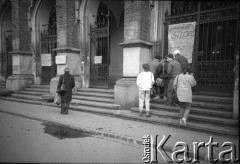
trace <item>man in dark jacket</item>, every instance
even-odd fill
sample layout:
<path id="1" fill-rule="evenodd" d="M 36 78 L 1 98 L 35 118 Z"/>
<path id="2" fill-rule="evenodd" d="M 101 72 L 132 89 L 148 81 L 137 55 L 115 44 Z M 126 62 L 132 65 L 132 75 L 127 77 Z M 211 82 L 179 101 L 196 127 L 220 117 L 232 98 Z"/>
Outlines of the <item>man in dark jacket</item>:
<path id="1" fill-rule="evenodd" d="M 152 60 L 148 63 L 150 67 L 150 71 L 152 72 L 154 76 L 154 80 L 156 80 L 157 76 L 157 70 L 160 64 L 161 64 L 162 58 L 160 55 L 156 55 L 153 59 L 154 60 Z M 160 89 L 155 82 L 153 85 L 154 95 L 151 95 L 151 98 L 156 97 L 154 96 L 159 96 Z"/>
<path id="2" fill-rule="evenodd" d="M 173 88 L 173 85 L 175 78 L 177 75 L 182 73 L 182 69 L 180 63 L 178 61 L 174 60 L 173 59 L 173 55 L 171 54 L 170 53 L 167 57 L 168 64 L 168 68 L 167 72 L 169 79 L 169 81 L 167 91 L 167 100 L 166 105 L 174 105 L 173 102 L 173 90 L 174 92 Z"/>
<path id="3" fill-rule="evenodd" d="M 71 75 L 70 75 L 69 71 L 70 71 L 69 67 L 66 67 L 64 70 L 65 73 L 61 75 L 58 83 L 57 90 L 58 92 L 63 84 L 64 86 L 65 84 L 65 92 L 59 95 L 61 95 L 61 114 L 68 114 L 69 105 L 71 100 L 72 100 L 72 90 L 75 86 L 75 81 L 73 76 Z"/>
<path id="4" fill-rule="evenodd" d="M 180 51 L 179 50 L 175 50 L 173 54 L 174 58 L 174 60 L 178 61 L 181 65 L 182 68 L 184 68 L 184 65 L 185 67 L 188 63 L 188 62 L 187 58 L 181 55 L 180 56 Z"/>

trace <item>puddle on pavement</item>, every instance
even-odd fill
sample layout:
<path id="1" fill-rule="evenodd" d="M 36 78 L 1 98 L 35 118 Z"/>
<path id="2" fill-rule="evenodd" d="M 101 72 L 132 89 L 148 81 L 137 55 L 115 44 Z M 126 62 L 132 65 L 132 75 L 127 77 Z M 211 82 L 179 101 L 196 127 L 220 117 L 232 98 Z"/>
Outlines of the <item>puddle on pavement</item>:
<path id="1" fill-rule="evenodd" d="M 73 129 L 71 128 L 58 125 L 50 123 L 43 123 L 44 127 L 45 125 L 44 132 L 53 136 L 60 139 L 69 138 L 76 138 L 91 137 L 93 134 L 91 132 L 87 132 L 82 130 L 77 129 Z"/>

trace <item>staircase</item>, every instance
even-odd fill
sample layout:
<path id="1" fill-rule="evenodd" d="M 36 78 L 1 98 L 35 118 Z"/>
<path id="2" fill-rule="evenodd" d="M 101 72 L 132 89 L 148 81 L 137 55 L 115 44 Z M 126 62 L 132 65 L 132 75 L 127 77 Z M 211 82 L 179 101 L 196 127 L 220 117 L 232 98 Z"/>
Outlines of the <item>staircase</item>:
<path id="1" fill-rule="evenodd" d="M 120 117 L 127 119 L 135 120 L 143 122 L 147 122 L 155 124 L 166 124 L 164 125 L 180 128 L 196 131 L 209 132 L 210 134 L 214 133 L 216 134 L 225 135 L 238 136 L 238 120 L 233 119 L 233 99 L 232 95 L 218 94 L 200 93 L 193 95 L 193 100 L 192 107 L 186 127 L 179 124 L 179 108 L 175 107 L 163 106 L 163 100 L 159 99 L 151 99 L 151 117 L 139 117 L 138 114 L 139 110 L 138 107 L 132 107 L 131 111 L 127 110 L 120 110 L 120 105 L 114 103 L 114 93 L 113 89 L 104 89 L 84 88 L 86 89 L 81 89 L 77 92 L 73 93 L 72 100 L 70 104 L 70 109 L 75 110 L 95 113 L 113 116 Z M 53 103 L 46 102 L 42 99 L 42 95 L 49 94 L 49 85 L 31 85 L 21 91 L 16 92 L 9 97 L 0 97 L 0 99 L 11 101 L 42 105 L 53 106 L 57 107 L 59 106 Z"/>
<path id="2" fill-rule="evenodd" d="M 96 112 L 103 113 L 107 110 L 111 111 L 112 110 L 116 110 L 120 109 L 120 105 L 115 104 L 113 103 L 114 99 L 114 94 L 113 89 L 98 89 L 89 88 L 85 89 L 81 89 L 77 92 L 72 94 L 72 100 L 70 103 L 70 108 L 77 110 L 87 111 L 92 112 Z M 30 85 L 23 90 L 16 92 L 9 97 L 7 98 L 2 97 L 2 99 L 20 102 L 35 104 L 40 104 L 53 106 L 57 106 L 56 104 L 52 103 L 47 103 L 42 99 L 42 95 L 45 95 L 50 93 L 49 89 L 49 85 Z"/>
<path id="3" fill-rule="evenodd" d="M 180 112 L 179 107 L 172 107 L 163 105 L 163 100 L 159 99 L 152 99 L 150 104 L 152 119 L 157 119 L 154 121 L 161 122 L 167 122 L 170 124 L 184 128 L 207 132 L 237 136 L 238 134 L 238 120 L 233 120 L 233 96 L 226 94 L 212 94 L 203 92 L 193 95 L 193 99 L 192 108 L 188 120 L 186 128 L 179 123 L 179 118 Z M 138 113 L 139 111 L 138 107 L 134 107 L 130 110 L 133 112 Z"/>
<path id="4" fill-rule="evenodd" d="M 6 82 L 4 81 L 0 81 L 0 91 L 6 90 Z"/>

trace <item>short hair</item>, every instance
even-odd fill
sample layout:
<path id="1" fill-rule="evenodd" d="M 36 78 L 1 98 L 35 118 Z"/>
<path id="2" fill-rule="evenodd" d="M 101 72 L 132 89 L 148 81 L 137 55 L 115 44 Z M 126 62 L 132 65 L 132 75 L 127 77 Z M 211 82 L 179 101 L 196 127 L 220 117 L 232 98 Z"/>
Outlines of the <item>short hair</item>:
<path id="1" fill-rule="evenodd" d="M 173 60 L 173 53 L 172 55 L 171 53 L 167 55 L 168 58 L 172 58 Z"/>
<path id="2" fill-rule="evenodd" d="M 186 74 L 188 71 L 189 74 L 192 73 L 192 68 L 190 64 L 189 63 L 184 65 L 183 65 L 182 69 L 183 67 L 183 74 Z"/>
<path id="3" fill-rule="evenodd" d="M 150 69 L 149 64 L 143 64 L 142 67 L 144 70 L 145 71 L 149 71 Z"/>
<path id="4" fill-rule="evenodd" d="M 157 54 L 154 58 L 158 59 L 162 59 L 162 56 L 158 55 Z"/>

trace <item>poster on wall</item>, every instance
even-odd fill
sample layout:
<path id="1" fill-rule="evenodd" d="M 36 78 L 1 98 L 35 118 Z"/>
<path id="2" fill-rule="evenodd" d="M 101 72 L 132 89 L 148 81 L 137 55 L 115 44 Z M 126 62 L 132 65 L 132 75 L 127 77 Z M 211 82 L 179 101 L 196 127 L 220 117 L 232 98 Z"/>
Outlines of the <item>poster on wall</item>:
<path id="1" fill-rule="evenodd" d="M 189 23 L 185 23 L 169 25 L 168 34 L 168 53 L 172 53 L 176 50 L 178 49 L 180 51 L 181 55 L 187 58 L 189 63 L 192 63 L 192 56 L 194 44 L 195 32 L 196 22 L 187 22 Z"/>
<path id="2" fill-rule="evenodd" d="M 94 64 L 102 64 L 102 56 L 95 56 L 94 59 Z"/>
<path id="3" fill-rule="evenodd" d="M 51 55 L 52 54 L 41 54 L 41 65 L 44 66 L 51 66 L 52 64 L 52 63 L 51 60 L 52 62 Z"/>

